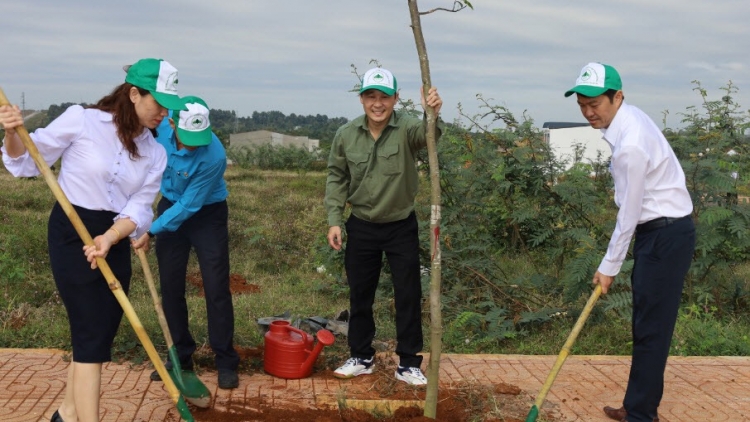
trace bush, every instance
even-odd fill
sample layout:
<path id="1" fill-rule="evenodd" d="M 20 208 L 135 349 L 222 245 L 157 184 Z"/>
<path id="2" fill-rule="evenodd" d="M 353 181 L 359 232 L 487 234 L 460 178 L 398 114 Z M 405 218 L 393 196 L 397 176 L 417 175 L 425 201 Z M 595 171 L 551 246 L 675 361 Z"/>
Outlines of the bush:
<path id="1" fill-rule="evenodd" d="M 265 170 L 293 170 L 302 172 L 320 169 L 321 165 L 321 159 L 318 152 L 310 152 L 302 148 L 291 146 L 276 146 L 268 144 L 259 146 L 235 148 L 229 148 L 227 152 L 228 158 L 232 160 L 233 164 L 243 168 L 255 168 Z"/>

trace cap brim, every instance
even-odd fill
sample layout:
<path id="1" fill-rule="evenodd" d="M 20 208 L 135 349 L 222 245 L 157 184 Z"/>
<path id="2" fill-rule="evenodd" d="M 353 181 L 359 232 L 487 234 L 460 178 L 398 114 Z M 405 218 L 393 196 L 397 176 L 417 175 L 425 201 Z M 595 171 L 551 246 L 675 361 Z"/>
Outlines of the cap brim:
<path id="1" fill-rule="evenodd" d="M 596 97 L 601 95 L 608 91 L 608 88 L 591 86 L 587 85 L 579 85 L 572 88 L 565 93 L 565 97 L 568 97 L 575 93 L 583 95 L 587 97 Z"/>
<path id="2" fill-rule="evenodd" d="M 197 147 L 209 145 L 212 141 L 212 133 L 210 127 L 201 131 L 197 132 L 193 132 L 182 129 L 178 127 L 177 130 L 177 135 L 180 142 L 184 145 L 192 147 Z"/>
<path id="3" fill-rule="evenodd" d="M 361 94 L 369 90 L 377 90 L 382 92 L 389 96 L 391 96 L 395 95 L 396 91 L 395 89 L 391 89 L 380 86 L 370 86 L 368 87 L 364 87 L 360 89 L 360 94 Z"/>
<path id="4" fill-rule="evenodd" d="M 151 95 L 153 96 L 157 103 L 169 110 L 175 110 L 182 111 L 187 109 L 180 97 L 176 95 L 166 94 L 154 91 L 150 91 Z"/>

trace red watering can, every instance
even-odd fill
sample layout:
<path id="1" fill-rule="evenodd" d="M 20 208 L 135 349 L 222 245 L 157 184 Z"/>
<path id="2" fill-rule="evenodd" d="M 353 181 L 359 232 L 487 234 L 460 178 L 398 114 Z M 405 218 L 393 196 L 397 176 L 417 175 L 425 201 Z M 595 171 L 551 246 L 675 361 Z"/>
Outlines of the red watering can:
<path id="1" fill-rule="evenodd" d="M 313 349 L 313 337 L 307 333 L 291 326 L 288 321 L 278 320 L 270 324 L 269 331 L 265 334 L 264 355 L 264 371 L 278 377 L 288 379 L 296 379 L 308 377 L 312 372 L 313 365 L 324 346 L 332 345 L 335 340 L 334 336 L 330 331 L 323 329 L 317 332 L 318 341 Z"/>

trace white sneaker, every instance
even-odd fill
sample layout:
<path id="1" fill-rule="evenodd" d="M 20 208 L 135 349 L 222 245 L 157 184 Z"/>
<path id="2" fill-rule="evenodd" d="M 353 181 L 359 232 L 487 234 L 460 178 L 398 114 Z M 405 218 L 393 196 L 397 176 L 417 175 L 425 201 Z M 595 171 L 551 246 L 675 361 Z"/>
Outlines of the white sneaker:
<path id="1" fill-rule="evenodd" d="M 372 374 L 374 367 L 373 358 L 368 359 L 364 359 L 351 357 L 341 366 L 334 371 L 333 375 L 338 378 L 352 378 L 361 375 Z"/>
<path id="2" fill-rule="evenodd" d="M 405 382 L 410 385 L 427 385 L 427 380 L 420 368 L 416 367 L 403 367 L 399 365 L 395 373 L 395 377 L 399 380 Z"/>

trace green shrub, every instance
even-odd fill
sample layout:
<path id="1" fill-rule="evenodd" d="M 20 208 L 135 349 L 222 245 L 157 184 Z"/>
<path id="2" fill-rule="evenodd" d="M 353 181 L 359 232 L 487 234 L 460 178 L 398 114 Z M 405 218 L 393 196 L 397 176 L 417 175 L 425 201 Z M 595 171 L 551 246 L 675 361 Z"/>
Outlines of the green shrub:
<path id="1" fill-rule="evenodd" d="M 717 308 L 691 304 L 681 309 L 671 347 L 671 353 L 676 355 L 691 356 L 750 356 L 750 338 L 747 333 L 740 328 L 747 325 L 747 321 L 742 321 L 736 318 L 722 320 L 716 316 Z"/>
<path id="2" fill-rule="evenodd" d="M 256 168 L 264 170 L 294 170 L 303 172 L 307 171 L 320 170 L 324 166 L 318 152 L 310 152 L 303 148 L 291 146 L 277 146 L 267 144 L 251 147 L 229 148 L 227 152 L 228 158 L 236 165 L 243 168 Z"/>

